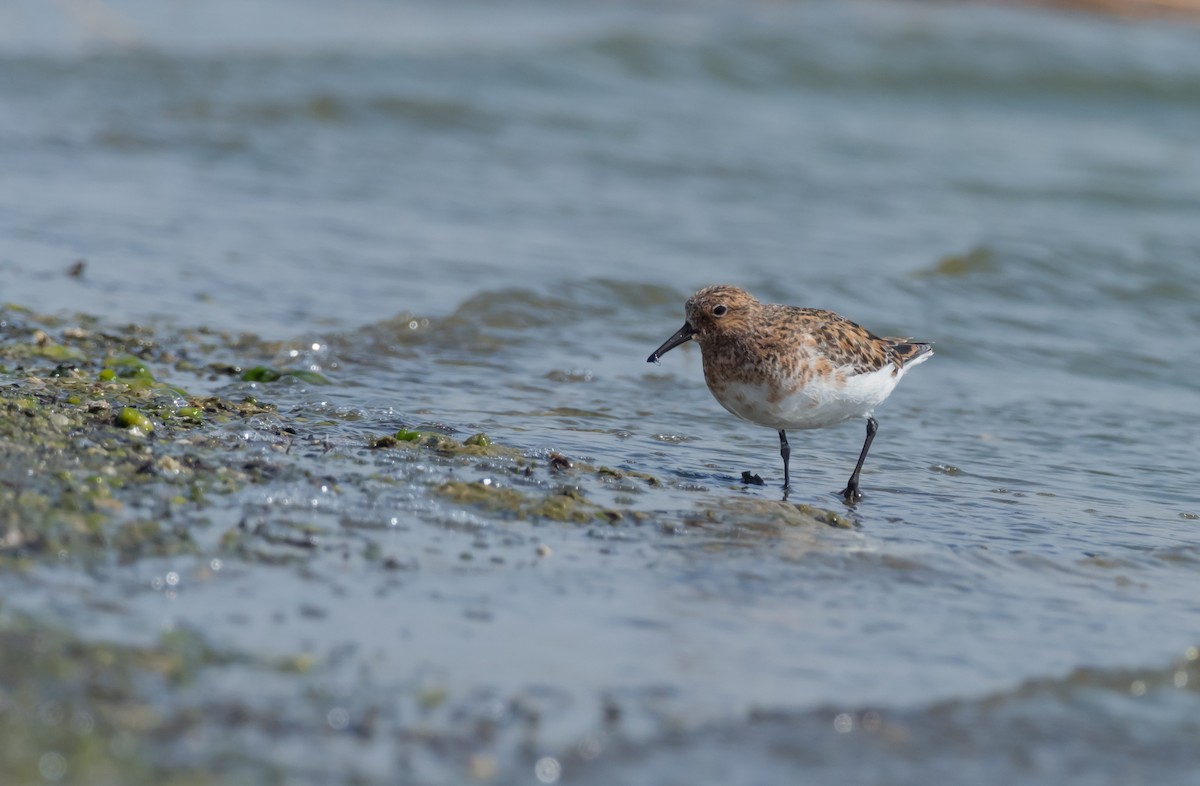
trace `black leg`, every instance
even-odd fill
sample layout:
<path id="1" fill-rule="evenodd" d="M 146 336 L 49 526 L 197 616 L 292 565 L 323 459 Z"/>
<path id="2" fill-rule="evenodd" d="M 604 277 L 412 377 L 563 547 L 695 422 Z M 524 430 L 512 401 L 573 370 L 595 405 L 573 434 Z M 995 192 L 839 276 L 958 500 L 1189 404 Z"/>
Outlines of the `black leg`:
<path id="1" fill-rule="evenodd" d="M 790 486 L 789 479 L 789 469 L 790 447 L 784 430 L 779 430 L 780 446 L 780 451 L 784 467 L 784 490 L 788 490 Z"/>
<path id="2" fill-rule="evenodd" d="M 848 501 L 857 501 L 863 497 L 859 489 L 859 476 L 868 452 L 877 431 L 877 421 L 872 417 L 867 417 L 866 438 L 856 466 L 842 495 Z"/>

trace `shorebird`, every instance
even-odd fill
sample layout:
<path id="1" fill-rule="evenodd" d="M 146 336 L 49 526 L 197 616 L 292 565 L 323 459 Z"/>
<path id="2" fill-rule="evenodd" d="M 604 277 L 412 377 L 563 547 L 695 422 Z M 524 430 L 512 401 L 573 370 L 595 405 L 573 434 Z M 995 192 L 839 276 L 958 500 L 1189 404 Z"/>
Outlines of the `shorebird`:
<path id="1" fill-rule="evenodd" d="M 784 469 L 784 491 L 790 489 L 788 429 L 817 429 L 833 426 L 851 419 L 866 418 L 866 437 L 859 458 L 842 496 L 850 503 L 862 498 L 859 483 L 860 472 L 879 426 L 872 413 L 890 394 L 907 371 L 934 355 L 930 344 L 909 339 L 882 338 L 832 311 L 761 303 L 745 290 L 731 285 L 713 285 L 700 290 L 686 301 L 686 323 L 646 359 L 657 363 L 663 354 L 692 339 L 700 344 L 705 380 L 712 394 L 725 409 L 742 419 L 777 430 Z M 748 472 L 743 474 L 744 482 L 757 482 Z"/>

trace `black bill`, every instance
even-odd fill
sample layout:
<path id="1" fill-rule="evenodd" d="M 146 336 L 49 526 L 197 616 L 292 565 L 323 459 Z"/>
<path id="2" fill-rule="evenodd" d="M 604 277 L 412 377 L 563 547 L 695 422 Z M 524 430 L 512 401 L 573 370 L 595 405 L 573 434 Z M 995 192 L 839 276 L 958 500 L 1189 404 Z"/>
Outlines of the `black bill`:
<path id="1" fill-rule="evenodd" d="M 658 362 L 661 356 L 672 349 L 690 340 L 695 335 L 695 330 L 690 324 L 685 322 L 683 326 L 647 358 L 647 362 Z"/>

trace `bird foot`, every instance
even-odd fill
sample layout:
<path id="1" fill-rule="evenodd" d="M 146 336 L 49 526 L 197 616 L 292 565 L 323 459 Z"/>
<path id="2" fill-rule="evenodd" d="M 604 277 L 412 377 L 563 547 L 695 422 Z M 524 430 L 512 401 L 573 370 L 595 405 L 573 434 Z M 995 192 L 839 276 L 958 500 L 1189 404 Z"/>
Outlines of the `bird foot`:
<path id="1" fill-rule="evenodd" d="M 741 482 L 748 485 L 765 485 L 763 479 L 757 474 L 753 474 L 748 471 L 742 471 Z"/>
<path id="2" fill-rule="evenodd" d="M 857 485 L 848 485 L 841 493 L 843 500 L 848 504 L 854 504 L 862 500 L 863 496 Z"/>

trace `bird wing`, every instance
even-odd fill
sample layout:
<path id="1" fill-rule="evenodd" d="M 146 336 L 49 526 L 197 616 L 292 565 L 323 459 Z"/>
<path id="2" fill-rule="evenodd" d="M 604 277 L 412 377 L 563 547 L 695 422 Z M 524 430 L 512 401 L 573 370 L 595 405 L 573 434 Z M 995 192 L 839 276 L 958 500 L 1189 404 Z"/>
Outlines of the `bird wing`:
<path id="1" fill-rule="evenodd" d="M 892 361 L 887 342 L 860 325 L 834 312 L 816 309 L 803 309 L 810 322 L 809 331 L 816 338 L 828 360 L 837 367 L 850 367 L 857 373 L 865 373 L 882 368 Z"/>

